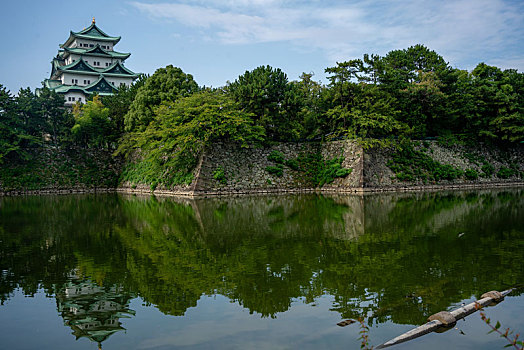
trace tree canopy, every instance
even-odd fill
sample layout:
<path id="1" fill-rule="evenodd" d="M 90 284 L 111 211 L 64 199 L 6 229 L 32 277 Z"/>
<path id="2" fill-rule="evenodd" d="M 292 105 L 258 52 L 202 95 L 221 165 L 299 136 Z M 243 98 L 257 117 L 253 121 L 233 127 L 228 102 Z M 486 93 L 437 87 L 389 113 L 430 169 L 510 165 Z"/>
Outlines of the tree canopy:
<path id="1" fill-rule="evenodd" d="M 162 103 L 175 101 L 180 97 L 188 96 L 195 92 L 199 91 L 199 87 L 190 74 L 186 74 L 180 68 L 169 65 L 167 67 L 158 69 L 152 76 L 146 79 L 143 85 L 139 87 L 127 113 L 124 119 L 125 127 L 126 131 L 144 130 L 153 119 L 154 115 L 153 109 Z"/>
<path id="2" fill-rule="evenodd" d="M 300 137 L 301 127 L 298 118 L 298 114 L 301 102 L 298 90 L 296 84 L 290 84 L 286 74 L 278 68 L 275 69 L 269 66 L 261 66 L 251 71 L 247 71 L 236 80 L 227 86 L 228 91 L 244 110 L 253 114 L 253 118 L 256 125 L 262 126 L 265 130 L 267 137 L 273 140 L 289 141 L 298 139 Z"/>

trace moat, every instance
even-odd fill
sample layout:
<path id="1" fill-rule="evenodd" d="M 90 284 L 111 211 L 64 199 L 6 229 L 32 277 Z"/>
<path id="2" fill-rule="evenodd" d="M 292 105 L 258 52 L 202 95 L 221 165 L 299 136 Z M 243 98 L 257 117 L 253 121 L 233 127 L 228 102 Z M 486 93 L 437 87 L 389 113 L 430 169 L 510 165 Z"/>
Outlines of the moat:
<path id="1" fill-rule="evenodd" d="M 378 345 L 424 322 L 429 315 L 454 308 L 476 299 L 486 291 L 518 287 L 503 303 L 486 309 L 488 316 L 517 332 L 524 331 L 524 188 L 490 190 L 364 195 L 282 195 L 221 197 L 206 199 L 183 199 L 111 194 L 88 195 L 7 197 L 0 198 L 0 348 L 107 349 L 319 349 L 360 348 L 358 323 L 343 327 L 336 326 L 341 320 L 363 318 L 370 327 L 370 344 Z M 392 349 L 497 349 L 507 344 L 491 333 L 478 314 L 473 314 L 442 335 L 434 333 L 397 346 Z"/>

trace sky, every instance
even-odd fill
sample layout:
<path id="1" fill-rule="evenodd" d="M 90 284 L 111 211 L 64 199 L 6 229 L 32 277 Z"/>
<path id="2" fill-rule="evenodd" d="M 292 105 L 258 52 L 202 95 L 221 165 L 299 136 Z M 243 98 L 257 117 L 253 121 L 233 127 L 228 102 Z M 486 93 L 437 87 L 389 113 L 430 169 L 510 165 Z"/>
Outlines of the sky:
<path id="1" fill-rule="evenodd" d="M 441 55 L 452 67 L 471 70 L 480 62 L 506 69 L 513 68 L 524 72 L 524 0 L 370 0 L 366 1 L 310 0 L 134 0 L 130 1 L 110 0 L 65 1 L 57 0 L 0 0 L 0 30 L 3 34 L 0 56 L 0 83 L 14 94 L 22 87 L 38 88 L 45 78 L 49 77 L 52 59 L 71 31 L 79 31 L 91 24 L 92 17 L 96 17 L 96 25 L 109 35 L 123 37 L 114 50 L 132 53 L 124 65 L 135 72 L 151 74 L 157 69 L 171 64 L 192 75 L 200 86 L 222 87 L 248 70 L 264 65 L 282 69 L 290 80 L 298 80 L 302 72 L 313 73 L 315 80 L 327 82 L 324 70 L 339 62 L 362 57 L 364 53 L 384 55 L 394 49 L 404 49 L 420 43 Z"/>

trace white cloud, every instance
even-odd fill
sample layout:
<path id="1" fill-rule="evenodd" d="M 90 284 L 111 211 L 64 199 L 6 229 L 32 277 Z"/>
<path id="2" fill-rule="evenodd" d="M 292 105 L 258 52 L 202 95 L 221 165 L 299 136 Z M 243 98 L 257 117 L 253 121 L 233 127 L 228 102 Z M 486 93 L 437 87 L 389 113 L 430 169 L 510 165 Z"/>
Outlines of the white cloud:
<path id="1" fill-rule="evenodd" d="M 201 29 L 200 33 L 224 44 L 237 44 L 275 42 L 287 42 L 297 47 L 321 50 L 331 60 L 343 60 L 360 56 L 364 53 L 378 53 L 383 54 L 392 49 L 404 48 L 417 43 L 422 43 L 435 50 L 449 60 L 455 62 L 480 61 L 495 57 L 506 50 L 514 61 L 522 62 L 524 39 L 524 4 L 500 0 L 419 1 L 415 0 L 338 2 L 278 0 L 198 0 L 169 3 L 155 3 L 131 2 L 132 6 L 154 19 L 172 20 L 188 27 Z"/>

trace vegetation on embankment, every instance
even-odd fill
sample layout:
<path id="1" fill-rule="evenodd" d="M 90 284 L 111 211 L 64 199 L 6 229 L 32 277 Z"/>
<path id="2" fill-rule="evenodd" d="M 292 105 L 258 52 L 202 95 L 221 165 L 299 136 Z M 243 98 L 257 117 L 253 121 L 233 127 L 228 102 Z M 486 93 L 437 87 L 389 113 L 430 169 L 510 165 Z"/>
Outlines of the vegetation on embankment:
<path id="1" fill-rule="evenodd" d="M 289 81 L 287 75 L 278 68 L 262 66 L 246 72 L 224 87 L 213 89 L 199 87 L 192 76 L 173 66 L 158 69 L 152 76 L 142 76 L 129 88 L 121 88 L 115 96 L 97 97 L 83 105 L 75 105 L 72 111 L 64 110 L 62 97 L 44 88 L 38 97 L 29 89 L 22 89 L 16 97 L 0 85 L 0 165 L 23 169 L 23 165 L 36 161 L 33 155 L 25 150 L 45 147 L 94 149 L 125 156 L 127 163 L 119 181 L 168 188 L 189 183 L 203 150 L 219 141 L 235 143 L 242 147 L 272 144 L 276 142 L 323 141 L 342 139 L 354 139 L 364 146 L 400 146 L 407 140 L 431 138 L 456 139 L 498 147 L 508 147 L 524 142 L 524 74 L 512 69 L 503 70 L 481 63 L 470 72 L 450 67 L 441 56 L 421 44 L 402 50 L 394 50 L 383 56 L 365 54 L 362 59 L 352 59 L 325 69 L 330 83 L 326 85 L 314 80 L 312 74 L 302 74 L 299 81 Z M 464 176 L 473 179 L 483 173 L 471 171 L 461 174 L 446 166 L 437 164 L 421 154 L 403 149 L 390 165 L 399 178 L 407 180 L 436 181 Z M 514 176 L 512 168 L 498 169 L 501 178 Z"/>
<path id="2" fill-rule="evenodd" d="M 524 178 L 524 145 L 505 146 L 501 145 L 496 146 L 482 143 L 473 144 L 459 140 L 440 139 L 432 140 L 403 142 L 398 148 L 369 151 L 370 157 L 366 165 L 366 176 L 364 180 L 366 186 L 374 187 L 451 184 L 480 184 L 510 182 L 522 182 Z"/>
<path id="3" fill-rule="evenodd" d="M 43 148 L 24 150 L 30 158 L 25 161 L 6 161 L 0 169 L 0 192 L 46 190 L 53 191 L 67 189 L 73 190 L 103 188 L 111 189 L 117 187 L 121 166 L 121 159 L 114 157 L 109 153 L 103 151 L 80 149 L 68 149 Z"/>

